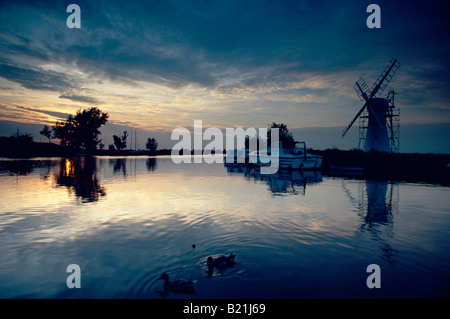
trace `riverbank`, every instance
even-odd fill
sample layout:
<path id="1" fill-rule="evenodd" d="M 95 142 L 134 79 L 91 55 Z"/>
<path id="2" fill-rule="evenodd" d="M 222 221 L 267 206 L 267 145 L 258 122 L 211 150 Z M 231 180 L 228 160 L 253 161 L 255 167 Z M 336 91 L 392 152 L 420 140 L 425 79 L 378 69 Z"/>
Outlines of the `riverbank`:
<path id="1" fill-rule="evenodd" d="M 362 171 L 358 172 L 360 176 L 369 179 L 383 179 L 390 180 L 438 183 L 445 185 L 450 185 L 450 154 L 393 153 L 367 153 L 357 150 L 340 150 L 336 149 L 318 150 L 309 149 L 307 153 L 323 156 L 322 174 L 337 174 L 333 169 L 334 165 L 352 166 L 362 168 Z M 97 150 L 91 154 L 85 154 L 82 152 L 76 152 L 52 143 L 39 143 L 30 141 L 24 144 L 19 143 L 9 144 L 1 143 L 0 148 L 0 157 L 16 159 L 22 159 L 40 157 L 65 157 L 84 156 L 88 155 L 93 156 L 134 156 L 171 155 L 171 149 L 165 149 L 157 150 L 154 154 L 144 150 L 135 151 L 133 150 L 110 151 L 112 150 Z M 339 170 L 338 174 L 355 176 L 355 170 Z"/>
<path id="2" fill-rule="evenodd" d="M 116 150 L 112 151 L 108 150 L 95 150 L 94 152 L 88 153 L 84 151 L 77 151 L 52 143 L 40 143 L 25 139 L 17 138 L 7 138 L 0 141 L 0 157 L 22 159 L 38 157 L 63 157 L 86 156 L 86 155 L 93 156 L 134 156 L 141 155 L 145 156 L 154 155 L 170 155 L 171 151 L 166 149 L 158 150 L 154 153 L 144 150 L 134 151 L 136 150 L 122 150 L 120 151 Z"/>
<path id="3" fill-rule="evenodd" d="M 333 170 L 333 166 L 340 166 L 339 174 L 343 175 L 347 174 L 352 175 L 357 175 L 358 170 L 351 170 L 354 168 L 362 168 L 361 176 L 367 179 L 381 179 L 403 181 L 412 181 L 416 182 L 420 181 L 450 185 L 450 154 L 432 154 L 410 153 L 365 153 L 358 150 L 346 151 L 334 149 L 325 151 L 315 150 L 310 150 L 311 154 L 324 156 L 322 172 L 326 174 L 336 174 L 336 170 Z"/>

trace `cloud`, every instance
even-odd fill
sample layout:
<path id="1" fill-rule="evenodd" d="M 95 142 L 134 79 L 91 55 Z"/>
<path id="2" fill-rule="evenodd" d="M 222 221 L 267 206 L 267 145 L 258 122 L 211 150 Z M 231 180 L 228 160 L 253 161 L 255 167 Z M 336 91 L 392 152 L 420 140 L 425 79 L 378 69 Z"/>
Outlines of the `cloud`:
<path id="1" fill-rule="evenodd" d="M 39 109 L 31 107 L 24 106 L 18 105 L 14 105 L 15 108 L 23 110 L 28 111 L 49 115 L 56 118 L 65 119 L 69 114 L 61 112 L 52 111 Z"/>
<path id="2" fill-rule="evenodd" d="M 192 86 L 196 86 L 224 94 L 226 90 L 261 90 L 268 88 L 288 86 L 296 81 L 291 76 L 312 76 L 327 73 L 339 73 L 364 67 L 380 72 L 374 62 L 384 64 L 394 55 L 411 56 L 419 45 L 412 41 L 403 39 L 404 32 L 411 33 L 400 25 L 410 19 L 423 20 L 414 4 L 408 7 L 408 15 L 397 5 L 382 1 L 384 28 L 374 31 L 367 28 L 365 24 L 367 3 L 308 2 L 248 1 L 210 1 L 206 2 L 168 0 L 163 2 L 152 2 L 128 1 L 124 3 L 100 1 L 79 1 L 82 14 L 82 28 L 78 30 L 68 29 L 65 25 L 66 14 L 62 4 L 40 3 L 30 2 L 13 9 L 18 19 L 13 20 L 8 15 L 13 6 L 4 4 L 4 24 L 18 25 L 16 21 L 26 22 L 10 31 L 8 27 L 1 46 L 9 56 L 15 55 L 70 65 L 91 76 L 129 84 L 135 81 L 141 81 L 176 89 Z M 56 90 L 52 80 L 56 74 L 46 74 L 49 79 L 42 86 L 29 82 L 19 75 L 21 83 L 29 87 Z M 432 31 L 435 26 L 427 21 L 425 30 Z M 430 15 L 437 9 L 430 5 L 426 11 Z M 430 48 L 437 38 L 427 39 Z M 416 32 L 425 33 L 421 28 L 416 27 Z M 439 60 L 445 61 L 443 54 Z M 396 23 L 395 14 L 400 22 Z"/>
<path id="3" fill-rule="evenodd" d="M 16 82 L 22 85 L 23 87 L 34 90 L 53 91 L 61 92 L 73 89 L 75 88 L 73 81 L 66 74 L 48 70 L 37 67 L 22 67 L 0 61 L 0 76 L 10 81 Z"/>
<path id="4" fill-rule="evenodd" d="M 20 105 L 9 105 L 0 103 L 0 119 L 4 120 L 17 121 L 21 121 L 25 123 L 39 123 L 54 124 L 54 122 L 58 120 L 62 120 L 67 118 L 68 114 L 61 112 L 52 111 L 40 109 L 38 108 Z"/>
<path id="5" fill-rule="evenodd" d="M 79 30 L 68 29 L 64 26 L 66 14 L 59 5 L 27 3 L 14 9 L 19 21 L 26 20 L 15 32 L 11 32 L 2 40 L 5 54 L 32 58 L 47 62 L 61 63 L 73 65 L 85 73 L 121 82 L 142 81 L 177 89 L 192 85 L 212 90 L 237 77 L 243 78 L 264 67 L 279 67 L 288 64 L 296 64 L 297 71 L 313 71 L 336 68 L 334 52 L 322 49 L 330 42 L 323 30 L 332 28 L 336 18 L 333 8 L 304 3 L 278 2 L 267 1 L 259 2 L 226 1 L 198 2 L 185 1 L 143 2 L 129 1 L 125 3 L 80 1 L 83 27 Z M 18 24 L 6 15 L 11 6 L 5 5 L 4 11 L 5 23 Z M 332 42 L 337 51 L 345 44 Z M 351 17 L 356 10 L 352 9 L 348 13 Z M 315 62 L 317 58 L 323 59 L 320 63 Z M 229 73 L 230 68 L 238 72 Z"/>
<path id="6" fill-rule="evenodd" d="M 59 98 L 66 99 L 76 102 L 86 103 L 91 104 L 100 104 L 101 102 L 97 99 L 92 97 L 76 95 L 60 95 Z"/>
<path id="7" fill-rule="evenodd" d="M 130 0 L 121 2 L 80 0 L 82 29 L 68 29 L 65 24 L 67 3 L 48 1 L 9 2 L 0 0 L 0 76 L 33 91 L 25 101 L 18 94 L 16 102 L 11 89 L 4 93 L 4 102 L 30 105 L 30 99 L 35 96 L 43 98 L 35 105 L 47 106 L 41 91 L 56 92 L 53 107 L 66 100 L 78 103 L 97 104 L 103 102 L 105 110 L 126 121 L 146 123 L 140 126 L 169 128 L 192 122 L 192 118 L 203 118 L 217 125 L 256 125 L 276 120 L 289 123 L 290 127 L 347 123 L 360 107 L 352 85 L 362 76 L 370 87 L 392 57 L 403 63 L 390 85 L 399 93 L 396 102 L 402 109 L 402 119 L 422 121 L 426 117 L 429 121 L 448 117 L 450 101 L 448 85 L 450 81 L 450 42 L 444 40 L 450 24 L 444 5 L 438 2 L 411 1 L 406 4 L 384 0 L 378 0 L 382 13 L 382 29 L 367 29 L 366 22 L 368 1 L 316 1 L 224 0 L 201 1 L 191 0 L 137 1 Z"/>

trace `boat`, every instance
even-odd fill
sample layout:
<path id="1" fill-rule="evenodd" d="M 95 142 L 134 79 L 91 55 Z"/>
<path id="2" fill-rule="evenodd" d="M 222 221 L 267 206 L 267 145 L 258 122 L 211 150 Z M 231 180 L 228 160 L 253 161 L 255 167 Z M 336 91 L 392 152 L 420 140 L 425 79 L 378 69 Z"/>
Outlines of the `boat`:
<path id="1" fill-rule="evenodd" d="M 281 142 L 278 151 L 278 155 L 269 149 L 267 153 L 261 153 L 257 151 L 252 152 L 249 156 L 257 156 L 257 161 L 256 165 L 265 165 L 264 163 L 268 163 L 267 165 L 271 165 L 271 160 L 278 157 L 279 168 L 285 169 L 302 170 L 318 170 L 322 168 L 323 157 L 319 155 L 308 154 L 306 147 L 306 142 L 302 141 L 303 142 L 295 142 L 294 147 L 287 149 L 282 147 Z"/>

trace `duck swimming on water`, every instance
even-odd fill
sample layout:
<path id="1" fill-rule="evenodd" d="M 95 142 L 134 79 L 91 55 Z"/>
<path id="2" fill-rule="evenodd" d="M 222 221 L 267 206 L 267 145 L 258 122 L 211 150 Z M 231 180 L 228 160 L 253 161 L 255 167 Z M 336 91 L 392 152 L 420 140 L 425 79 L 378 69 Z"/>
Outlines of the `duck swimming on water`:
<path id="1" fill-rule="evenodd" d="M 183 280 L 181 279 L 177 280 L 169 281 L 169 276 L 165 273 L 164 273 L 156 280 L 164 280 L 164 285 L 163 283 L 164 291 L 165 292 L 160 292 L 163 297 L 167 295 L 169 291 L 176 293 L 185 294 L 195 294 L 194 284 L 193 281 L 189 280 Z"/>
<path id="2" fill-rule="evenodd" d="M 221 269 L 231 267 L 237 263 L 234 260 L 236 256 L 235 254 L 231 253 L 230 255 L 226 256 L 222 256 L 215 259 L 214 258 L 210 256 L 207 258 L 208 274 L 211 275 L 213 271 L 214 268 Z"/>

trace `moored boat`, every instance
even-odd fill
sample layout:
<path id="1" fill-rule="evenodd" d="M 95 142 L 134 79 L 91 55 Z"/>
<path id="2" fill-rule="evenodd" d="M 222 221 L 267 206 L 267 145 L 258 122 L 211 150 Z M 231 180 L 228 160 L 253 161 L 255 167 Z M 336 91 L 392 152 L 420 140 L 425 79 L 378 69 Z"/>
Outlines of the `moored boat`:
<path id="1" fill-rule="evenodd" d="M 271 165 L 271 160 L 275 160 L 278 159 L 278 164 L 280 168 L 284 169 L 317 170 L 321 169 L 322 165 L 323 157 L 319 155 L 308 154 L 306 147 L 306 142 L 302 141 L 303 142 L 295 142 L 294 148 L 287 149 L 282 147 L 281 142 L 278 151 L 277 149 L 278 154 L 274 153 L 277 150 L 271 150 L 269 149 L 267 153 L 263 153 L 256 151 L 253 152 L 249 155 L 257 155 L 257 161 L 256 165 L 265 165 L 264 163 L 268 163 L 267 165 Z"/>

